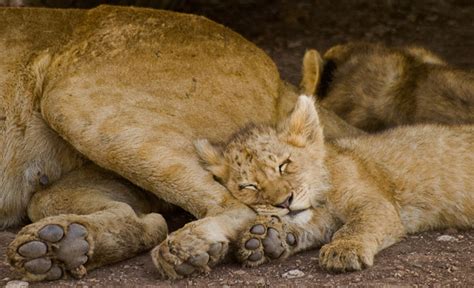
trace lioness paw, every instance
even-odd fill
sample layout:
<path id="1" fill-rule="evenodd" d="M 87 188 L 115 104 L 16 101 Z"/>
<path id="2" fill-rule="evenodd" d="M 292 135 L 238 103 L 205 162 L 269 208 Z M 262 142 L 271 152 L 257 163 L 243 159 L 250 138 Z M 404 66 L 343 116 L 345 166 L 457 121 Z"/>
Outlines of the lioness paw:
<path id="1" fill-rule="evenodd" d="M 240 242 L 240 246 L 237 252 L 237 259 L 242 262 L 245 267 L 255 267 L 274 259 L 282 259 L 286 258 L 291 254 L 291 250 L 297 245 L 297 238 L 296 234 L 289 231 L 287 225 L 283 223 L 279 217 L 275 216 L 258 216 L 256 220 L 244 234 Z"/>
<path id="2" fill-rule="evenodd" d="M 320 266 L 325 269 L 337 272 L 344 272 L 360 270 L 369 267 L 373 265 L 373 254 L 368 252 L 362 243 L 358 241 L 346 240 L 335 240 L 332 242 L 323 246 L 320 250 L 319 259 Z"/>
<path id="3" fill-rule="evenodd" d="M 67 274 L 79 279 L 86 275 L 86 269 L 84 266 L 88 260 L 91 254 L 91 248 L 90 241 L 86 227 L 77 223 L 64 223 L 64 221 L 58 221 L 58 223 L 53 223 L 47 224 L 40 222 L 29 225 L 23 228 L 18 234 L 14 241 L 9 245 L 7 253 L 9 262 L 16 270 L 22 274 L 24 279 L 32 281 L 51 280 L 55 280 L 65 278 Z"/>
<path id="4" fill-rule="evenodd" d="M 152 250 L 151 254 L 154 264 L 163 278 L 175 279 L 179 279 L 197 272 L 208 272 L 227 255 L 228 249 L 228 241 L 218 241 L 211 239 L 211 233 L 206 233 L 197 229 L 193 229 L 194 225 L 189 225 L 169 235 L 162 243 Z"/>

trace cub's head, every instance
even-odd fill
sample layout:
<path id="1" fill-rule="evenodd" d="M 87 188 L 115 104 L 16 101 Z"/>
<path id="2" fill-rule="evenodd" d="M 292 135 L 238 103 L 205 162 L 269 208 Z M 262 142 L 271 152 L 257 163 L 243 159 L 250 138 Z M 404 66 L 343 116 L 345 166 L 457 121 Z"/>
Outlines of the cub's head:
<path id="1" fill-rule="evenodd" d="M 324 166 L 325 151 L 322 128 L 312 99 L 306 96 L 300 96 L 290 116 L 275 127 L 262 125 L 256 125 L 250 126 L 238 132 L 223 147 L 212 145 L 206 140 L 197 140 L 194 145 L 207 170 L 238 199 L 253 208 L 258 214 L 271 214 L 282 215 L 307 209 L 316 204 L 321 199 L 323 192 L 329 188 L 327 177 L 327 172 Z"/>

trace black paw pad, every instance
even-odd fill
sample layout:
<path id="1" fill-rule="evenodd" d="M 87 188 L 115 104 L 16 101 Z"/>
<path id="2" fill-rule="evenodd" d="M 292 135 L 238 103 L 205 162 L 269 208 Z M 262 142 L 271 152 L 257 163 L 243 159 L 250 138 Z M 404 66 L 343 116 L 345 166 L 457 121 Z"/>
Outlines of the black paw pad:
<path id="1" fill-rule="evenodd" d="M 47 272 L 51 267 L 52 266 L 52 262 L 50 259 L 46 258 L 38 258 L 26 262 L 24 265 L 25 269 L 30 272 L 36 274 L 43 274 Z"/>
<path id="2" fill-rule="evenodd" d="M 205 253 L 199 254 L 201 255 L 191 257 L 188 261 L 191 265 L 198 267 L 201 267 L 207 265 L 208 262 L 210 257 L 209 258 L 209 254 Z"/>
<path id="3" fill-rule="evenodd" d="M 58 266 L 54 265 L 48 272 L 46 278 L 46 280 L 50 280 L 49 281 L 53 280 L 57 280 L 61 278 L 63 274 L 63 273 L 62 269 Z"/>
<path id="4" fill-rule="evenodd" d="M 255 252 L 253 252 L 248 258 L 248 260 L 253 261 L 259 261 L 262 257 L 262 253 L 257 251 Z"/>
<path id="5" fill-rule="evenodd" d="M 272 228 L 268 228 L 267 234 L 267 238 L 263 239 L 262 243 L 264 247 L 265 254 L 269 256 L 271 258 L 276 259 L 280 257 L 283 253 L 284 251 L 284 247 L 280 244 L 282 244 L 280 238 L 279 240 L 279 236 L 278 231 Z"/>
<path id="6" fill-rule="evenodd" d="M 260 246 L 260 242 L 259 240 L 255 238 L 252 238 L 247 241 L 246 240 L 245 247 L 246 248 L 250 250 L 254 250 L 256 249 Z"/>
<path id="7" fill-rule="evenodd" d="M 215 243 L 211 244 L 209 249 L 208 252 L 209 255 L 214 257 L 220 254 L 223 248 L 223 244 L 221 243 Z"/>
<path id="8" fill-rule="evenodd" d="M 296 236 L 295 238 L 294 234 L 290 233 L 288 233 L 286 237 L 286 242 L 291 246 L 297 245 L 296 244 Z"/>
<path id="9" fill-rule="evenodd" d="M 21 256 L 29 258 L 37 258 L 42 256 L 46 254 L 47 250 L 47 246 L 43 242 L 37 241 L 32 241 L 27 243 L 26 243 L 19 247 L 18 252 Z"/>
<path id="10" fill-rule="evenodd" d="M 184 263 L 177 266 L 176 265 L 175 271 L 179 274 L 185 276 L 192 274 L 195 270 L 195 267 L 187 263 Z"/>
<path id="11" fill-rule="evenodd" d="M 254 225 L 251 229 L 250 232 L 257 235 L 263 235 L 265 232 L 265 227 L 262 225 L 260 224 L 256 224 L 258 225 Z"/>
<path id="12" fill-rule="evenodd" d="M 38 232 L 38 236 L 42 239 L 53 243 L 57 242 L 62 239 L 64 235 L 64 231 L 63 230 L 60 226 L 56 225 L 47 225 Z"/>

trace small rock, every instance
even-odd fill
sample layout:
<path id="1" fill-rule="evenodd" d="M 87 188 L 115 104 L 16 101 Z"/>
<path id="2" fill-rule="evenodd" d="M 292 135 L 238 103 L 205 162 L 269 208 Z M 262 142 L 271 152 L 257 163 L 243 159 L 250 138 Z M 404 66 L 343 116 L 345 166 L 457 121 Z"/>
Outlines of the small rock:
<path id="1" fill-rule="evenodd" d="M 442 235 L 436 238 L 437 241 L 448 242 L 453 242 L 458 240 L 454 237 L 449 235 Z"/>
<path id="2" fill-rule="evenodd" d="M 256 282 L 256 285 L 259 286 L 264 286 L 266 283 L 266 281 L 264 277 L 259 278 Z"/>
<path id="3" fill-rule="evenodd" d="M 238 271 L 234 271 L 233 274 L 242 275 L 244 275 L 248 273 L 243 270 L 236 270 Z"/>
<path id="4" fill-rule="evenodd" d="M 305 273 L 300 270 L 296 269 L 292 270 L 291 270 L 283 274 L 282 277 L 288 279 L 299 278 L 305 276 Z"/>
<path id="5" fill-rule="evenodd" d="M 24 281 L 12 280 L 14 281 L 10 281 L 6 284 L 5 288 L 25 288 L 29 287 L 29 283 Z"/>
<path id="6" fill-rule="evenodd" d="M 460 269 L 458 267 L 454 266 L 450 266 L 449 268 L 448 266 L 448 271 L 451 272 L 457 271 Z"/>
<path id="7" fill-rule="evenodd" d="M 125 269 L 129 269 L 130 267 L 130 265 L 124 265 L 123 268 Z"/>

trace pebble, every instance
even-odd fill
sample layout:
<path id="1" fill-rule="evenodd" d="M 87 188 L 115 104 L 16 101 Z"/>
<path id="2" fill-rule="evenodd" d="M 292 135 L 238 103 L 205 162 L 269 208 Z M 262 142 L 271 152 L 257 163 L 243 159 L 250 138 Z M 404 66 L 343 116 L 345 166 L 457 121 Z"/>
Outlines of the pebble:
<path id="1" fill-rule="evenodd" d="M 6 284 L 5 288 L 25 288 L 29 287 L 29 283 L 24 281 L 12 280 L 14 281 L 10 281 Z"/>
<path id="2" fill-rule="evenodd" d="M 247 272 L 243 270 L 236 270 L 238 271 L 234 271 L 233 274 L 242 275 L 247 274 Z"/>
<path id="3" fill-rule="evenodd" d="M 302 271 L 298 269 L 293 269 L 295 270 L 291 270 L 283 274 L 282 273 L 282 277 L 288 279 L 299 278 L 305 276 L 305 273 Z"/>
<path id="4" fill-rule="evenodd" d="M 448 242 L 453 242 L 458 240 L 454 237 L 449 235 L 442 235 L 436 238 L 437 241 Z"/>
<path id="5" fill-rule="evenodd" d="M 259 286 L 264 286 L 266 283 L 266 279 L 263 277 L 259 278 L 256 282 L 256 285 Z"/>

